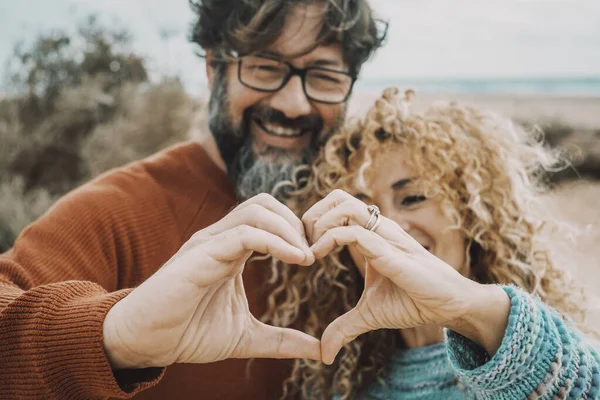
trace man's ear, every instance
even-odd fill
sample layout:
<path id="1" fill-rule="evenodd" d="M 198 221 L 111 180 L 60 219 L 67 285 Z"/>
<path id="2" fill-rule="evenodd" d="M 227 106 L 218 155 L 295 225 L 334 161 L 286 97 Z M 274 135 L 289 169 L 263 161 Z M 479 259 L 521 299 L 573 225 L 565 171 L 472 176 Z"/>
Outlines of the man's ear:
<path id="1" fill-rule="evenodd" d="M 209 89 L 212 90 L 214 79 L 214 69 L 215 71 L 214 62 L 214 52 L 211 50 L 206 50 L 205 58 L 206 66 L 206 72 L 208 81 Z"/>

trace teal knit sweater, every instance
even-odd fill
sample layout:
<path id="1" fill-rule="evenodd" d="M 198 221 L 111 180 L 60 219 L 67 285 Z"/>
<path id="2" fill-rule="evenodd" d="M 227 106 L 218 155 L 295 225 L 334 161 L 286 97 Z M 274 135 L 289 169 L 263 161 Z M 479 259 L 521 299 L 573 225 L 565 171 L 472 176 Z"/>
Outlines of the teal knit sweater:
<path id="1" fill-rule="evenodd" d="M 367 399 L 441 399 L 445 400 L 466 399 L 600 399 L 600 358 L 598 352 L 585 340 L 583 336 L 565 323 L 555 312 L 535 298 L 512 286 L 503 287 L 511 300 L 511 309 L 507 328 L 501 346 L 491 360 L 483 349 L 468 339 L 452 331 L 447 330 L 445 343 L 419 348 L 399 351 L 392 358 L 389 373 L 384 379 L 371 385 L 361 397 Z"/>

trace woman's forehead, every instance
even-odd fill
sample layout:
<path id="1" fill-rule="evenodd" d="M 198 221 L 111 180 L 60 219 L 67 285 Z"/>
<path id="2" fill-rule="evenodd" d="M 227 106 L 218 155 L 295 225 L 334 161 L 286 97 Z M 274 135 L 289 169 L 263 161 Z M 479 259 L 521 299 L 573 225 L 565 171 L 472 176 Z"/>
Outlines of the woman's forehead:
<path id="1" fill-rule="evenodd" d="M 410 150 L 406 144 L 389 140 L 382 142 L 378 141 L 376 146 L 369 146 L 368 151 L 366 147 L 362 146 L 352 155 L 348 161 L 348 166 L 351 171 L 357 170 L 364 166 L 365 162 L 376 168 L 379 168 L 383 166 L 401 165 L 403 168 L 407 168 L 408 158 L 407 156 Z"/>
<path id="2" fill-rule="evenodd" d="M 363 186 L 392 187 L 395 182 L 406 179 L 412 179 L 414 169 L 410 167 L 408 158 L 406 145 L 396 142 L 387 143 L 383 142 L 369 152 L 363 147 L 349 159 L 348 169 L 350 173 L 357 176 L 351 182 L 355 189 L 362 190 L 372 190 L 373 187 L 364 188 Z"/>

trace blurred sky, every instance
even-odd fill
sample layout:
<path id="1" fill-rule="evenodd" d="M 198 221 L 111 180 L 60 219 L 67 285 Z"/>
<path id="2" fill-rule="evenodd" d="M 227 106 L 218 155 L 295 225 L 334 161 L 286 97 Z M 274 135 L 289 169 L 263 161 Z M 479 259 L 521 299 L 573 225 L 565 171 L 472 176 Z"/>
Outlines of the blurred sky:
<path id="1" fill-rule="evenodd" d="M 379 15 L 390 21 L 389 39 L 386 46 L 364 69 L 362 79 L 366 81 L 405 78 L 424 78 L 561 77 L 600 76 L 600 0 L 372 0 L 371 4 Z M 0 61 L 6 60 L 15 42 L 21 39 L 31 40 L 36 34 L 55 28 L 69 30 L 90 13 L 98 13 L 104 23 L 119 24 L 129 29 L 133 35 L 135 49 L 148 57 L 153 73 L 180 73 L 192 92 L 200 89 L 205 81 L 203 63 L 193 53 L 193 48 L 186 40 L 192 16 L 186 0 L 0 0 Z"/>

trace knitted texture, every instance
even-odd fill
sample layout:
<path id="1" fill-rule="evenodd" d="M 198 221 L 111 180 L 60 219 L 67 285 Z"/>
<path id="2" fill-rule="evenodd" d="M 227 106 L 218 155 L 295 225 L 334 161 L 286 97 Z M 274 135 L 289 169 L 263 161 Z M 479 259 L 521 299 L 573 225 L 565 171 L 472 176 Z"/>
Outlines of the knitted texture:
<path id="1" fill-rule="evenodd" d="M 222 398 L 233 399 L 277 397 L 288 374 L 287 361 L 257 359 L 248 375 L 246 360 L 229 360 L 208 365 L 173 365 L 166 370 L 159 368 L 113 372 L 107 360 L 103 346 L 102 327 L 104 317 L 110 308 L 164 264 L 192 234 L 222 218 L 237 203 L 225 173 L 216 166 L 197 143 L 186 143 L 175 146 L 149 158 L 112 171 L 85 185 L 64 197 L 41 218 L 23 231 L 10 251 L 0 256 L 0 399 L 78 399 L 107 398 L 168 399 Z M 244 282 L 251 312 L 262 315 L 263 289 L 265 267 L 253 265 L 244 271 Z"/>
<path id="2" fill-rule="evenodd" d="M 370 399 L 384 399 L 388 400 L 400 399 L 413 400 L 424 399 L 439 400 L 470 399 L 470 395 L 458 381 L 456 372 L 452 367 L 448 359 L 446 346 L 443 342 L 439 344 L 417 348 L 398 351 L 390 360 L 389 371 L 387 378 L 372 385 L 361 398 Z"/>
<path id="3" fill-rule="evenodd" d="M 580 333 L 570 327 L 551 309 L 535 298 L 512 286 L 502 286 L 511 299 L 511 309 L 507 328 L 501 346 L 491 360 L 483 349 L 470 340 L 448 329 L 445 343 L 416 349 L 400 350 L 391 360 L 388 376 L 381 382 L 374 383 L 362 397 L 369 399 L 434 399 L 455 400 L 462 399 L 509 399 L 513 400 L 532 399 L 598 399 L 600 382 L 600 358 L 597 352 Z"/>
<path id="4" fill-rule="evenodd" d="M 465 338 L 451 331 L 447 331 L 447 337 L 450 360 L 455 368 L 461 381 L 475 392 L 478 399 L 600 399 L 600 359 L 598 353 L 582 335 L 563 321 L 555 311 L 546 306 L 539 300 L 512 286 L 502 287 L 512 300 L 509 321 L 503 341 L 496 354 L 487 362 L 482 364 L 475 361 L 481 357 L 483 350 Z"/>

